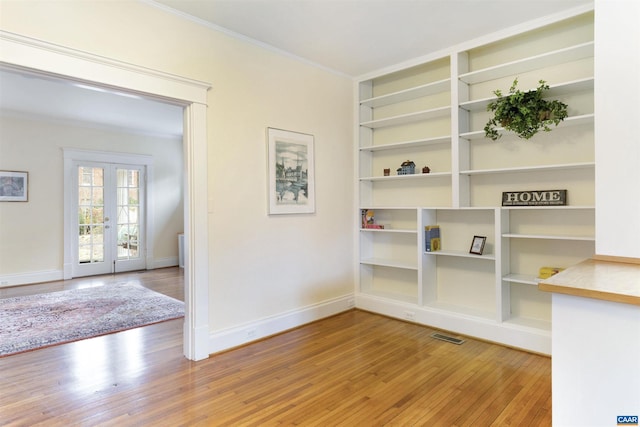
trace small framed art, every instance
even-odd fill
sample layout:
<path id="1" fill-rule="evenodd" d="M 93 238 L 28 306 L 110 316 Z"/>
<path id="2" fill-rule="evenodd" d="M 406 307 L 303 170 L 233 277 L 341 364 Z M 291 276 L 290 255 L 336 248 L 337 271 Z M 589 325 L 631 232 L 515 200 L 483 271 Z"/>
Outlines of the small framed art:
<path id="1" fill-rule="evenodd" d="M 28 201 L 28 172 L 6 171 L 0 171 L 0 201 L 20 202 L 24 202 Z"/>
<path id="2" fill-rule="evenodd" d="M 482 255 L 486 240 L 486 236 L 474 236 L 471 245 L 469 253 L 473 254 Z"/>
<path id="3" fill-rule="evenodd" d="M 288 214 L 315 213 L 314 151 L 314 139 L 313 135 L 272 128 L 267 128 L 268 163 L 268 214 Z"/>

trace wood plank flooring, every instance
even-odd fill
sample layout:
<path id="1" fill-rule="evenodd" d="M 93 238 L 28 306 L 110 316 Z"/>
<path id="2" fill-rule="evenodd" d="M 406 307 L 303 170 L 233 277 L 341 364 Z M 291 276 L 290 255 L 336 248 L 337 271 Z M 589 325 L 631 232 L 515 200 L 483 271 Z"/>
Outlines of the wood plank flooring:
<path id="1" fill-rule="evenodd" d="M 357 310 L 352 310 L 243 347 L 215 355 L 204 361 L 192 362 L 182 357 L 182 320 L 171 321 L 110 335 L 11 356 L 0 359 L 0 426 L 13 426 L 310 426 L 551 426 L 551 362 L 549 358 L 470 339 L 458 346 L 431 338 L 432 329 Z M 178 268 L 153 271 L 134 274 L 130 278 L 161 292 L 180 294 L 181 290 L 171 290 L 170 277 L 180 275 Z"/>

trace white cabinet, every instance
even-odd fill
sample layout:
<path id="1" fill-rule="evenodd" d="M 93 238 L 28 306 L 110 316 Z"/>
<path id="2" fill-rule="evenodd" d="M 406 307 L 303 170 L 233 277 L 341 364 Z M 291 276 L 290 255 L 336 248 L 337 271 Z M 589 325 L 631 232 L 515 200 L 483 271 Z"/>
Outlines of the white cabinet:
<path id="1" fill-rule="evenodd" d="M 550 297 L 538 290 L 536 277 L 541 266 L 566 267 L 594 254 L 594 201 L 593 12 L 585 7 L 580 13 L 520 32 L 514 30 L 507 36 L 486 37 L 481 45 L 469 42 L 464 48 L 357 82 L 358 140 L 357 148 L 359 209 L 374 209 L 377 220 L 385 229 L 359 229 L 359 274 L 356 303 L 361 308 L 543 353 L 550 353 Z M 551 86 L 549 96 L 569 104 L 569 117 L 550 133 L 542 132 L 526 141 L 506 132 L 497 143 L 484 137 L 484 125 L 490 117 L 486 109 L 497 88 L 506 93 L 516 77 L 521 89 L 535 88 L 542 79 Z M 501 198 L 503 191 L 550 190 L 567 189 L 568 206 L 502 208 Z M 435 252 L 425 252 L 424 226 L 438 224 L 442 232 L 442 250 Z M 468 253 L 474 234 L 488 237 L 483 255 Z M 406 160 L 415 163 L 415 174 L 401 175 L 397 170 Z M 424 165 L 431 170 L 422 174 Z"/>

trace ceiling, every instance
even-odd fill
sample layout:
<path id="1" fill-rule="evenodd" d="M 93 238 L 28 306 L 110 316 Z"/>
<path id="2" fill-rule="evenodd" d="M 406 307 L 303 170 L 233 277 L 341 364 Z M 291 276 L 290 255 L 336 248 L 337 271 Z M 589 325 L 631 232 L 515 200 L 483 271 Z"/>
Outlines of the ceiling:
<path id="1" fill-rule="evenodd" d="M 434 52 L 492 32 L 592 2 L 591 0 L 148 0 L 151 4 L 162 5 L 206 23 L 213 25 L 294 55 L 348 76 L 358 76 Z"/>
<path id="2" fill-rule="evenodd" d="M 145 98 L 132 94 L 79 83 L 63 79 L 39 75 L 0 67 L 0 115 L 35 117 L 42 120 L 54 120 L 106 128 L 167 138 L 181 138 L 183 131 L 182 107 Z"/>
<path id="3" fill-rule="evenodd" d="M 139 0 L 151 5 L 182 16 L 249 42 L 290 55 L 337 73 L 352 77 L 359 76 L 428 54 L 482 35 L 591 2 L 587 0 Z M 27 74 L 10 69 L 0 69 L 0 112 L 4 114 L 33 115 L 46 118 L 79 122 L 131 131 L 178 138 L 182 133 L 182 108 L 116 91 L 94 88 L 59 79 Z"/>

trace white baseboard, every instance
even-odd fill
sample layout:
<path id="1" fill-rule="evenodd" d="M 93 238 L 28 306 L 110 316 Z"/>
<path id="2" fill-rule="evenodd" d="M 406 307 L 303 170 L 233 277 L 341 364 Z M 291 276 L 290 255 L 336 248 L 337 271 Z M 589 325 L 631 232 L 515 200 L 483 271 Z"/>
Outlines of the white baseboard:
<path id="1" fill-rule="evenodd" d="M 63 270 L 51 270 L 27 272 L 14 274 L 0 275 L 0 288 L 5 287 L 38 283 L 62 280 L 66 280 L 71 278 L 71 265 L 65 265 Z M 148 261 L 147 270 L 177 266 L 178 264 L 178 256 L 170 257 L 155 259 Z M 69 275 L 65 277 L 65 272 Z"/>
<path id="2" fill-rule="evenodd" d="M 357 308 L 364 310 L 442 330 L 488 341 L 541 354 L 551 355 L 551 335 L 550 331 L 512 324 L 446 310 L 406 303 L 375 296 L 363 294 L 357 294 L 355 298 Z M 409 312 L 412 319 L 406 318 Z"/>
<path id="3" fill-rule="evenodd" d="M 47 270 L 45 271 L 39 271 L 5 275 L 0 275 L 0 287 L 4 287 L 38 283 L 61 280 L 63 280 L 63 270 Z"/>
<path id="4" fill-rule="evenodd" d="M 178 257 L 176 256 L 174 257 L 158 258 L 148 261 L 147 262 L 147 269 L 149 270 L 161 268 L 171 267 L 178 266 Z"/>
<path id="5" fill-rule="evenodd" d="M 298 327 L 311 322 L 343 312 L 353 308 L 354 297 L 350 294 L 298 309 L 271 316 L 231 328 L 209 334 L 209 353 L 211 354 L 226 350 Z"/>

